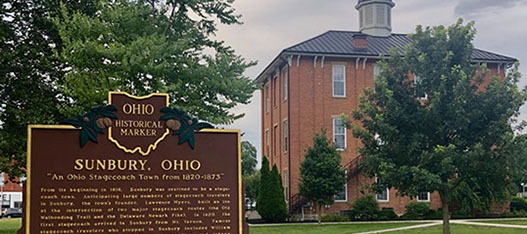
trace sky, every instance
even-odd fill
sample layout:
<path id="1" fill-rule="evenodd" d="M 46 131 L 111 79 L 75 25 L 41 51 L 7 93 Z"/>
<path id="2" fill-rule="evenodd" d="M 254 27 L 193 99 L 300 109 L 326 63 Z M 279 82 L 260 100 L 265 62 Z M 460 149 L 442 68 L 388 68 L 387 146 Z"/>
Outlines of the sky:
<path id="1" fill-rule="evenodd" d="M 217 34 L 217 38 L 223 41 L 248 61 L 258 61 L 257 65 L 246 70 L 245 75 L 254 80 L 264 68 L 284 49 L 319 35 L 329 30 L 336 30 L 359 31 L 358 12 L 355 8 L 356 0 L 237 0 L 233 4 L 236 14 L 241 14 L 243 25 L 221 25 Z M 413 33 L 417 25 L 427 26 L 450 25 L 456 23 L 457 19 L 462 18 L 465 22 L 474 21 L 477 32 L 474 42 L 476 48 L 516 58 L 525 65 L 520 65 L 520 70 L 523 75 L 520 85 L 524 87 L 527 83 L 527 32 L 525 25 L 527 21 L 527 0 L 392 0 L 396 4 L 392 11 L 392 33 Z M 245 117 L 226 127 L 240 130 L 243 134 L 242 139 L 250 142 L 257 148 L 259 159 L 261 155 L 261 96 L 260 91 L 256 91 L 249 105 L 239 106 L 232 111 L 238 113 L 245 113 Z M 527 107 L 524 105 L 520 119 L 527 120 Z"/>

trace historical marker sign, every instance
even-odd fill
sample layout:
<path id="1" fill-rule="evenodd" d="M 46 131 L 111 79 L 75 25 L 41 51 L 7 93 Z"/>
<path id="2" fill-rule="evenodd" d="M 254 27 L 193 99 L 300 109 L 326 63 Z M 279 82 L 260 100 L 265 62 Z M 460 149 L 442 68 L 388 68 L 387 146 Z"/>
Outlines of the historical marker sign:
<path id="1" fill-rule="evenodd" d="M 168 96 L 156 94 L 144 97 L 136 97 L 123 93 L 110 93 L 109 101 L 112 106 L 95 108 L 89 113 L 69 122 L 78 127 L 62 125 L 51 126 L 41 125 L 29 125 L 28 159 L 24 227 L 23 233 L 225 233 L 247 233 L 243 223 L 240 146 L 239 131 L 213 130 L 194 131 L 206 126 L 178 110 L 167 108 Z"/>

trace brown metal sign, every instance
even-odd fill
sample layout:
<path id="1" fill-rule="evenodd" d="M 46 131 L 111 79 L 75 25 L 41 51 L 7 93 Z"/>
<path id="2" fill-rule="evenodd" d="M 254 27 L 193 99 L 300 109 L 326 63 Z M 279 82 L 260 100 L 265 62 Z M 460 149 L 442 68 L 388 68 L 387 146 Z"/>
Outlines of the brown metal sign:
<path id="1" fill-rule="evenodd" d="M 145 97 L 135 97 L 125 94 L 115 93 L 110 95 L 110 103 L 115 106 L 93 109 L 98 115 L 87 115 L 79 117 L 79 128 L 62 125 L 31 125 L 28 130 L 28 154 L 24 228 L 20 233 L 205 233 L 248 233 L 244 225 L 241 177 L 240 131 L 212 129 L 194 132 L 201 125 L 194 119 L 183 116 L 181 112 L 167 109 L 164 95 L 153 95 Z M 166 129 L 167 122 L 172 122 L 171 129 Z"/>

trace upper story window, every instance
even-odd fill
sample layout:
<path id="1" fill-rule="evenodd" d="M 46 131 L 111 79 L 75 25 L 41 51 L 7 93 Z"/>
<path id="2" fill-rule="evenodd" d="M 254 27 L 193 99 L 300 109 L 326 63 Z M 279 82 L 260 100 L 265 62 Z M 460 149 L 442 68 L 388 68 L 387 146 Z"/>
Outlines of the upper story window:
<path id="1" fill-rule="evenodd" d="M 374 78 L 379 74 L 380 74 L 382 70 L 381 66 L 377 65 L 374 65 Z"/>
<path id="2" fill-rule="evenodd" d="M 284 101 L 287 100 L 288 96 L 288 70 L 289 69 L 285 68 L 282 70 L 283 86 L 283 99 Z"/>
<path id="3" fill-rule="evenodd" d="M 374 65 L 373 72 L 373 79 L 375 79 L 382 71 L 382 70 L 381 66 L 378 65 Z M 375 92 L 375 88 L 373 88 L 374 93 Z"/>
<path id="4" fill-rule="evenodd" d="M 279 94 L 278 87 L 278 81 L 279 81 L 278 77 L 275 77 L 273 83 L 273 99 L 274 107 L 278 106 L 277 105 L 277 102 Z"/>
<path id="5" fill-rule="evenodd" d="M 333 97 L 345 97 L 346 95 L 346 91 L 345 93 L 346 87 L 345 66 L 346 65 L 340 64 L 334 64 L 332 70 L 333 91 Z"/>
<path id="6" fill-rule="evenodd" d="M 337 150 L 344 150 L 346 147 L 346 129 L 342 120 L 342 119 L 338 118 L 333 118 L 333 134 L 334 144 Z"/>
<path id="7" fill-rule="evenodd" d="M 422 88 L 421 84 L 422 80 L 423 79 L 416 75 L 414 75 L 414 94 L 417 99 L 427 99 L 427 95 Z"/>
<path id="8" fill-rule="evenodd" d="M 269 92 L 269 85 L 266 85 L 265 88 L 265 111 L 268 112 L 269 110 L 269 103 L 270 105 L 269 101 L 270 102 L 269 98 L 270 100 L 269 95 L 270 95 Z"/>

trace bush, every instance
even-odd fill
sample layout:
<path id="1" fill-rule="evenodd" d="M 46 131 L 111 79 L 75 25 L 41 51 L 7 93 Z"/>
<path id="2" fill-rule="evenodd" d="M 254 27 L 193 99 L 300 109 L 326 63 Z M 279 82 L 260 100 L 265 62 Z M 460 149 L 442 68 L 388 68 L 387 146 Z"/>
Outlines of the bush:
<path id="1" fill-rule="evenodd" d="M 406 210 L 405 214 L 402 216 L 407 219 L 423 219 L 429 214 L 430 210 L 429 205 L 428 203 L 420 202 L 410 202 L 405 206 Z"/>
<path id="2" fill-rule="evenodd" d="M 284 191 L 278 170 L 276 166 L 277 165 L 273 165 L 272 171 L 269 171 L 269 164 L 268 160 L 265 156 L 262 163 L 262 167 L 260 171 L 261 175 L 261 179 L 259 193 L 256 205 L 256 209 L 261 216 L 264 221 L 269 222 L 285 222 L 288 216 L 287 209 L 285 202 L 284 195 Z"/>
<path id="3" fill-rule="evenodd" d="M 527 211 L 521 210 L 516 210 L 518 211 L 510 212 L 506 212 L 501 214 L 500 217 L 503 218 L 512 218 L 523 217 L 527 217 Z"/>
<path id="4" fill-rule="evenodd" d="M 379 214 L 379 220 L 394 220 L 398 218 L 398 215 L 392 210 L 394 209 L 382 209 Z"/>
<path id="5" fill-rule="evenodd" d="M 523 211 L 527 212 L 527 200 L 523 198 L 519 197 L 512 197 L 510 204 L 510 211 L 512 212 L 519 211 Z"/>
<path id="6" fill-rule="evenodd" d="M 425 219 L 437 220 L 437 219 L 441 220 L 442 218 L 442 209 L 440 208 L 437 210 L 430 210 L 428 214 L 425 217 Z"/>
<path id="7" fill-rule="evenodd" d="M 348 217 L 337 214 L 325 214 L 321 216 L 321 222 L 345 222 L 349 221 L 349 219 Z"/>
<path id="8" fill-rule="evenodd" d="M 367 195 L 362 197 L 358 198 L 353 202 L 351 206 L 350 219 L 353 220 L 360 220 L 364 221 L 371 220 L 377 220 L 379 219 L 380 211 L 378 203 L 375 198 L 371 195 Z"/>

